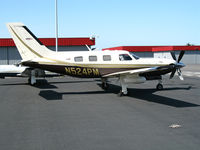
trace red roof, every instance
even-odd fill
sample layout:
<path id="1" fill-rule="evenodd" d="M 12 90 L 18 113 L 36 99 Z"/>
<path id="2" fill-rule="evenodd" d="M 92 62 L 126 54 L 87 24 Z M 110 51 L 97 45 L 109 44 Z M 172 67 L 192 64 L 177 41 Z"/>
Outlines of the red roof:
<path id="1" fill-rule="evenodd" d="M 58 41 L 58 45 L 61 46 L 75 46 L 88 45 L 90 46 L 95 45 L 95 39 L 85 38 L 59 38 Z M 15 46 L 14 41 L 10 38 L 1 38 L 0 41 L 0 47 L 8 47 Z M 40 41 L 46 46 L 55 46 L 55 38 L 39 38 Z"/>
<path id="2" fill-rule="evenodd" d="M 120 46 L 118 47 L 106 48 L 102 50 L 124 50 L 136 52 L 151 52 L 166 51 L 172 51 L 187 50 L 185 51 L 190 50 L 188 51 L 195 50 L 200 50 L 200 46 Z"/>

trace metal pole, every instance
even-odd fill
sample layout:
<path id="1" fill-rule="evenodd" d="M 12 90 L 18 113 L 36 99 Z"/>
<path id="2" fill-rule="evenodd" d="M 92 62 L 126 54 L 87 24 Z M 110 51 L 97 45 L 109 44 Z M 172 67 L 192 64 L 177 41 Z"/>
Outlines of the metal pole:
<path id="1" fill-rule="evenodd" d="M 58 18 L 57 5 L 57 0 L 55 0 L 55 29 L 56 43 L 56 53 L 58 50 Z"/>

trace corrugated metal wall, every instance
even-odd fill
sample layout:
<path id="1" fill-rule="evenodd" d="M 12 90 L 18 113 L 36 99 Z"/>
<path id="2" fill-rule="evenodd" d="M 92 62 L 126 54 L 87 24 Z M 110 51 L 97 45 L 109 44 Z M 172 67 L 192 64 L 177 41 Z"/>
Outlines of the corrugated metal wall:
<path id="1" fill-rule="evenodd" d="M 8 47 L 1 47 L 0 50 L 0 65 L 4 64 L 8 64 L 7 57 L 8 59 L 7 51 L 8 53 Z"/>
<path id="2" fill-rule="evenodd" d="M 198 64 L 200 64 L 200 51 L 197 51 L 196 62 Z"/>
<path id="3" fill-rule="evenodd" d="M 7 65 L 14 64 L 20 61 L 21 59 L 21 57 L 18 52 L 16 48 L 14 47 L 0 47 L 0 65 Z"/>
<path id="4" fill-rule="evenodd" d="M 154 56 L 153 52 L 132 52 L 135 54 L 140 57 L 147 58 L 153 58 Z"/>
<path id="5" fill-rule="evenodd" d="M 87 47 L 85 46 L 59 46 L 58 49 L 60 51 L 88 51 Z M 48 48 L 55 51 L 55 46 L 49 46 Z"/>
<path id="6" fill-rule="evenodd" d="M 9 47 L 8 50 L 8 60 L 9 64 L 13 64 L 18 63 L 21 59 L 21 57 L 19 53 L 15 47 Z"/>

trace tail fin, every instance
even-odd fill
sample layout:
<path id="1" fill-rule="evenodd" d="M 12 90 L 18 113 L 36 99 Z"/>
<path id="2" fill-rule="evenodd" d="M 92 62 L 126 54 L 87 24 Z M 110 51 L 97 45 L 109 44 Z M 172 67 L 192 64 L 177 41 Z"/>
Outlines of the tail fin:
<path id="1" fill-rule="evenodd" d="M 54 52 L 50 50 L 43 45 L 29 29 L 21 23 L 8 23 L 7 26 L 10 33 L 20 54 L 23 60 L 30 60 L 36 58 L 42 58 Z"/>

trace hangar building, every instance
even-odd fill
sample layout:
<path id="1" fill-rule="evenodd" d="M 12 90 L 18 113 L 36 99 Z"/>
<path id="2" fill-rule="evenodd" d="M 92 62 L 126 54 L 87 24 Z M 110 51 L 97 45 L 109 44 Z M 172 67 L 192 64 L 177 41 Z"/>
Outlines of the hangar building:
<path id="1" fill-rule="evenodd" d="M 123 46 L 107 48 L 103 49 L 104 50 L 125 50 L 133 52 L 140 57 L 159 58 L 168 58 L 172 59 L 170 52 L 171 51 L 175 51 L 175 53 L 178 59 L 179 54 L 181 50 L 185 50 L 185 54 L 181 61 L 182 62 L 186 64 L 200 64 L 200 46 L 192 46 L 188 45 L 186 46 Z"/>
<path id="2" fill-rule="evenodd" d="M 21 59 L 21 57 L 15 45 L 13 40 L 10 38 L 1 38 L 0 41 L 0 65 L 9 65 L 14 64 L 20 61 Z M 95 45 L 95 38 L 59 38 L 58 41 L 58 51 L 88 51 L 87 47 L 84 45 L 88 45 L 90 47 L 94 45 Z M 46 46 L 50 49 L 55 51 L 55 38 L 39 38 L 40 41 Z"/>

